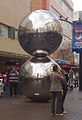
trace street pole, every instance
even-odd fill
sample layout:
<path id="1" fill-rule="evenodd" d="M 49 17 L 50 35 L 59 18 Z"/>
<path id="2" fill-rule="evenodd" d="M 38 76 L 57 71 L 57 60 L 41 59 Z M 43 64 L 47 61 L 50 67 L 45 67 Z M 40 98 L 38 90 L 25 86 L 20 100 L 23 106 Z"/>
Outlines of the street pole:
<path id="1" fill-rule="evenodd" d="M 82 91 L 82 52 L 80 52 L 79 55 L 79 91 Z"/>
<path id="2" fill-rule="evenodd" d="M 79 91 L 82 91 L 82 52 L 80 52 L 79 55 Z M 79 15 L 79 21 L 81 21 L 82 23 L 82 14 L 81 16 L 82 12 L 80 12 Z"/>

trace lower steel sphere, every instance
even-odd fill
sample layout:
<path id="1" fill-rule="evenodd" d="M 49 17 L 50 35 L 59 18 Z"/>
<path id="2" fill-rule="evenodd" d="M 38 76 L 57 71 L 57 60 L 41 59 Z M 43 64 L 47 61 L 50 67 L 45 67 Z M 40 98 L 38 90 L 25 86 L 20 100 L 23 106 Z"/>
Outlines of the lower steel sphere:
<path id="1" fill-rule="evenodd" d="M 51 79 L 50 81 L 48 74 L 49 76 L 50 70 L 51 72 L 54 64 L 58 65 L 57 64 L 57 63 L 50 58 L 49 57 L 45 57 L 41 59 L 37 60 L 39 59 L 35 57 L 33 58 L 32 59 L 27 61 L 28 62 L 25 62 L 21 68 L 19 75 L 20 75 L 20 79 L 19 82 L 22 94 L 26 96 L 28 96 L 26 97 L 32 100 L 39 101 L 48 101 L 50 98 L 50 91 Z M 60 69 L 59 65 L 58 66 Z"/>

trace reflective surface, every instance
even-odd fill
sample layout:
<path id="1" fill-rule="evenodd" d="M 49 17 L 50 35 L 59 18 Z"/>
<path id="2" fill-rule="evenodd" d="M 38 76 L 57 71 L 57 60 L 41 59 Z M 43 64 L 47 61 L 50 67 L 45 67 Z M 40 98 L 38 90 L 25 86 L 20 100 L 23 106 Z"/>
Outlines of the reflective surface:
<path id="1" fill-rule="evenodd" d="M 18 32 L 18 37 L 20 44 L 25 51 L 32 55 L 35 55 L 33 54 L 40 52 L 38 53 L 42 52 L 47 54 L 48 55 L 55 51 L 59 46 L 61 44 L 62 38 L 62 30 L 60 22 L 55 15 L 50 12 L 46 10 L 37 10 L 28 15 L 21 21 Z"/>
<path id="2" fill-rule="evenodd" d="M 26 78 L 30 77 L 31 78 L 42 78 L 46 76 L 50 73 L 51 70 L 52 72 L 53 64 L 57 64 L 59 68 L 59 65 L 54 61 L 48 57 L 44 57 L 42 58 L 38 57 L 40 58 L 34 57 L 32 59 L 27 61 L 28 62 L 25 62 L 21 68 L 20 73 L 20 75 Z"/>
<path id="3" fill-rule="evenodd" d="M 51 59 L 47 57 L 43 57 L 43 59 L 40 59 L 39 57 L 39 61 L 37 57 L 35 57 L 25 63 L 22 67 L 19 74 L 20 74 L 20 82 L 19 80 L 20 85 L 23 95 L 24 95 L 33 100 L 40 101 L 46 101 L 50 99 L 50 86 L 51 82 L 48 76 L 48 75 L 50 72 L 51 70 L 52 72 L 53 64 L 58 64 L 56 63 Z M 58 66 L 59 68 L 59 65 Z"/>
<path id="4" fill-rule="evenodd" d="M 51 82 L 49 78 L 49 74 L 53 67 L 53 64 L 58 64 L 56 63 L 48 57 L 47 56 L 53 52 L 60 46 L 62 39 L 62 28 L 60 22 L 56 16 L 50 12 L 46 10 L 37 10 L 35 11 L 34 11 L 28 15 L 21 21 L 18 32 L 18 37 L 20 44 L 25 51 L 31 55 L 34 56 L 31 60 L 27 61 L 21 68 L 20 73 L 19 71 L 20 78 L 19 82 L 22 93 L 29 98 L 33 100 L 43 101 L 51 99 L 50 98 L 50 86 Z"/>

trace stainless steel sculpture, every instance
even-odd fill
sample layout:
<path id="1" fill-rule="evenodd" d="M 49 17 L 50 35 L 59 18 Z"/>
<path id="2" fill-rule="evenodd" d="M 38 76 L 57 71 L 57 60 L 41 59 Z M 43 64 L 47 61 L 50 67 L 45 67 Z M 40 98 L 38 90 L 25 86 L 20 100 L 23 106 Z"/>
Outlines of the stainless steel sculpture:
<path id="1" fill-rule="evenodd" d="M 19 82 L 21 86 L 23 93 L 24 94 L 29 98 L 33 100 L 42 100 L 40 101 L 49 100 L 50 98 L 50 91 L 49 93 L 50 85 L 50 81 L 48 77 L 48 73 L 51 71 L 52 71 L 53 64 L 57 64 L 50 58 L 47 56 L 49 55 L 55 51 L 60 45 L 62 40 L 63 33 L 62 32 L 62 28 L 60 22 L 56 16 L 50 12 L 46 10 L 37 10 L 35 11 L 34 11 L 30 14 L 25 17 L 21 22 L 19 26 L 18 35 L 19 42 L 22 47 L 25 51 L 31 55 L 32 55 L 32 58 L 25 63 L 21 68 L 20 73 L 20 78 L 21 78 Z"/>

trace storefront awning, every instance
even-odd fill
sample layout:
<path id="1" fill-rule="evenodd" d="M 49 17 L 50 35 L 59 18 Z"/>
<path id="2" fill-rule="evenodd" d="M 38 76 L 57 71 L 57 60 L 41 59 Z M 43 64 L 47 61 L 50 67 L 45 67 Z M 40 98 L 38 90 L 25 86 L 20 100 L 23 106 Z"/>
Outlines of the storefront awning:
<path id="1" fill-rule="evenodd" d="M 59 64 L 68 64 L 68 61 L 60 59 L 55 59 L 54 61 L 58 63 Z"/>

